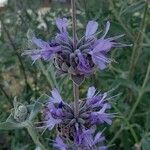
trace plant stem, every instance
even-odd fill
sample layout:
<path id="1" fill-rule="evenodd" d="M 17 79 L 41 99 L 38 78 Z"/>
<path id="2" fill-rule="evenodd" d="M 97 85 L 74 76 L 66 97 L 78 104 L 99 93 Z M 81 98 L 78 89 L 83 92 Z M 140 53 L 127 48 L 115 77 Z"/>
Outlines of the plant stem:
<path id="1" fill-rule="evenodd" d="M 0 89 L 5 96 L 8 100 L 8 101 L 13 108 L 13 102 L 10 100 L 13 98 L 9 97 L 9 96 L 5 90 L 4 90 L 2 85 L 0 83 Z"/>
<path id="2" fill-rule="evenodd" d="M 112 106 L 118 113 L 122 118 L 128 127 L 133 137 L 135 142 L 138 143 L 138 138 L 134 130 L 131 125 L 127 119 L 122 113 L 114 104 L 110 102 Z M 123 128 L 120 128 L 120 130 L 118 130 L 119 133 L 115 135 L 113 139 L 112 139 L 108 145 L 114 144 L 113 143 L 116 136 L 117 138 L 118 134 L 119 136 L 120 134 L 123 130 Z"/>
<path id="3" fill-rule="evenodd" d="M 36 145 L 37 147 L 38 145 L 41 149 L 42 150 L 46 150 L 46 149 L 41 143 L 39 140 L 39 138 L 35 128 L 32 124 L 29 124 L 28 128 L 27 126 L 27 130 L 32 139 Z"/>
<path id="4" fill-rule="evenodd" d="M 72 28 L 73 38 L 73 42 L 74 50 L 76 50 L 77 41 L 77 37 L 76 33 L 77 27 L 76 12 L 76 0 L 71 0 L 72 15 Z M 73 82 L 73 86 L 74 100 L 74 114 L 77 119 L 79 112 L 79 86 L 77 85 Z"/>
<path id="5" fill-rule="evenodd" d="M 110 0 L 109 3 L 113 13 L 115 17 L 118 21 L 127 34 L 129 38 L 133 41 L 134 41 L 134 37 L 133 36 L 129 30 L 128 27 L 126 27 L 125 23 L 124 23 L 118 14 L 119 14 L 116 10 L 114 5 L 113 0 Z"/>
<path id="6" fill-rule="evenodd" d="M 130 123 L 129 122 L 133 115 L 136 109 L 140 102 L 145 91 L 144 90 L 147 83 L 149 79 L 150 73 L 150 63 L 149 63 L 146 75 L 142 85 L 141 89 L 139 90 L 140 92 L 135 103 L 132 108 L 126 120 L 126 123 Z M 121 127 L 112 139 L 109 144 L 113 143 L 118 137 L 123 130 Z M 133 129 L 132 132 L 133 134 Z"/>
<path id="7" fill-rule="evenodd" d="M 27 79 L 27 75 L 26 74 L 24 65 L 20 56 L 17 51 L 17 48 L 13 40 L 12 39 L 12 38 L 4 23 L 2 19 L 1 18 L 1 22 L 3 26 L 3 28 L 7 36 L 9 41 L 16 56 L 17 57 L 20 64 L 20 67 L 19 65 L 21 72 L 22 70 L 22 73 L 24 77 L 25 83 L 28 90 L 29 85 Z"/>
<path id="8" fill-rule="evenodd" d="M 140 91 L 140 92 L 136 101 L 132 108 L 132 111 L 131 109 L 130 113 L 128 117 L 128 120 L 130 120 L 133 115 L 133 114 L 135 111 L 137 107 L 141 100 L 144 93 L 144 89 L 148 81 L 150 74 L 150 63 L 149 63 L 146 75 L 141 88 Z"/>
<path id="9" fill-rule="evenodd" d="M 75 3 L 76 0 L 71 0 L 72 16 L 72 27 L 73 39 L 74 45 L 74 49 L 76 49 L 77 42 L 77 38 L 76 34 L 77 26 L 76 13 L 76 3 L 75 5 L 76 1 Z"/>
<path id="10" fill-rule="evenodd" d="M 79 86 L 74 83 L 73 82 L 73 86 L 74 100 L 74 111 L 75 117 L 78 117 L 79 111 Z"/>
<path id="11" fill-rule="evenodd" d="M 147 24 L 146 22 L 146 18 L 148 10 L 148 2 L 145 2 L 145 7 L 143 15 L 143 19 L 142 19 L 140 27 L 140 31 L 139 31 L 136 39 L 135 42 L 132 53 L 130 63 L 129 74 L 129 78 L 132 79 L 136 65 L 138 61 L 142 48 L 143 44 L 144 34 L 143 34 L 145 31 Z"/>

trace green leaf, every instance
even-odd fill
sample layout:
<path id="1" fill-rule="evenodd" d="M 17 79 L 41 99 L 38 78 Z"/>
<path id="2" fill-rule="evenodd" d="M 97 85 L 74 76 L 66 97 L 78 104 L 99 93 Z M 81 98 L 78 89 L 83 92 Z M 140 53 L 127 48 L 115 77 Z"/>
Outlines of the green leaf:
<path id="1" fill-rule="evenodd" d="M 32 110 L 31 111 L 30 115 L 28 119 L 30 121 L 32 121 L 36 116 L 42 109 L 42 103 L 36 102 L 35 103 Z"/>
<path id="2" fill-rule="evenodd" d="M 144 92 L 150 92 L 150 84 L 149 84 L 144 88 Z"/>
<path id="3" fill-rule="evenodd" d="M 142 140 L 142 150 L 149 150 L 150 148 L 150 138 L 146 138 Z"/>
<path id="4" fill-rule="evenodd" d="M 142 9 L 143 7 L 144 9 L 145 2 L 143 1 L 138 1 L 130 5 L 125 9 L 122 11 L 121 15 L 123 15 L 136 12 Z"/>
<path id="5" fill-rule="evenodd" d="M 6 120 L 6 122 L 4 122 L 0 123 L 0 130 L 10 130 L 23 128 L 28 126 L 28 121 L 25 121 L 20 123 L 15 120 L 13 116 L 13 111 Z"/>
<path id="6" fill-rule="evenodd" d="M 126 87 L 130 89 L 134 94 L 135 95 L 137 95 L 139 91 L 139 89 L 134 82 L 127 79 L 117 78 L 115 81 L 116 86 L 117 85 L 121 85 Z"/>
<path id="7" fill-rule="evenodd" d="M 42 94 L 38 99 L 33 105 L 29 105 L 27 106 L 30 111 L 29 120 L 28 118 L 29 121 L 33 120 L 36 116 L 42 109 L 43 108 L 43 104 L 42 103 L 46 102 L 50 97 L 46 94 Z"/>
<path id="8" fill-rule="evenodd" d="M 11 122 L 2 122 L 4 123 L 0 123 L 0 130 L 8 130 L 17 129 L 25 127 L 23 124 Z"/>
<path id="9" fill-rule="evenodd" d="M 121 136 L 122 140 L 122 142 L 124 149 L 125 150 L 129 150 L 130 148 L 129 140 L 131 140 L 127 137 L 129 137 L 129 133 L 128 132 L 124 130 L 122 134 L 122 138 Z"/>

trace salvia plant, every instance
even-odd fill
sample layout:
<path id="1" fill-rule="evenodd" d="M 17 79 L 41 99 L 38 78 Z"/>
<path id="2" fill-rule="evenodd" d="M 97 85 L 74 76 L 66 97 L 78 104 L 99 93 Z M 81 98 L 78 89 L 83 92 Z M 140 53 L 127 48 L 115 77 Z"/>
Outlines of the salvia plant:
<path id="1" fill-rule="evenodd" d="M 48 41 L 44 41 L 33 36 L 32 35 L 31 41 L 38 47 L 34 50 L 28 50 L 24 51 L 23 55 L 27 55 L 31 57 L 34 63 L 36 60 L 41 59 L 45 61 L 48 61 L 54 65 L 56 72 L 57 77 L 67 73 L 68 78 L 73 81 L 73 93 L 74 101 L 70 100 L 70 104 L 64 99 L 63 99 L 59 92 L 56 88 L 51 91 L 51 95 L 48 100 L 44 105 L 38 100 L 33 103 L 29 105 L 23 104 L 14 99 L 14 107 L 10 115 L 7 120 L 0 125 L 0 129 L 17 129 L 26 128 L 36 145 L 40 149 L 44 150 L 50 148 L 45 148 L 41 143 L 35 126 L 34 125 L 34 119 L 40 111 L 43 115 L 42 125 L 39 127 L 45 130 L 50 130 L 55 129 L 57 133 L 56 139 L 52 142 L 55 149 L 64 150 L 104 150 L 108 149 L 108 146 L 105 146 L 106 140 L 104 136 L 104 131 L 99 131 L 96 126 L 107 125 L 111 125 L 113 117 L 115 117 L 115 113 L 110 113 L 111 105 L 109 101 L 112 97 L 110 97 L 109 92 L 98 92 L 94 86 L 89 87 L 85 98 L 79 98 L 79 87 L 83 82 L 85 78 L 89 76 L 94 74 L 97 69 L 104 70 L 113 61 L 107 56 L 109 51 L 113 48 L 128 46 L 116 41 L 124 35 L 118 35 L 113 37 L 105 38 L 108 32 L 110 27 L 110 23 L 111 22 L 107 21 L 102 37 L 98 38 L 98 23 L 93 20 L 88 22 L 85 30 L 85 34 L 79 38 L 77 34 L 76 9 L 75 0 L 72 0 L 71 6 L 72 6 L 72 35 L 71 37 L 68 31 L 68 20 L 65 18 L 59 19 L 61 18 L 56 18 L 56 25 L 59 31 L 54 38 Z"/>

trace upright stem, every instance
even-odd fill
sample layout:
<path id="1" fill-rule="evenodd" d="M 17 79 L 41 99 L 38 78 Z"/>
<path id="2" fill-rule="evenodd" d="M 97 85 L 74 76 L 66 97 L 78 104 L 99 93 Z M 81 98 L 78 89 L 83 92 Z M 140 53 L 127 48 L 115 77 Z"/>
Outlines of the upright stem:
<path id="1" fill-rule="evenodd" d="M 75 117 L 78 117 L 79 111 L 79 86 L 74 83 L 73 84 L 74 99 L 74 111 Z"/>
<path id="2" fill-rule="evenodd" d="M 73 42 L 74 50 L 76 50 L 77 42 L 77 38 L 76 33 L 77 27 L 76 12 L 76 0 L 71 0 L 72 15 L 72 26 L 73 38 Z M 79 112 L 79 86 L 74 83 L 73 84 L 74 101 L 74 111 L 75 117 L 77 117 Z"/>
<path id="3" fill-rule="evenodd" d="M 12 99 L 3 88 L 3 87 L 0 83 L 0 89 L 5 96 L 12 107 L 13 107 L 13 102 L 10 100 Z"/>
<path id="4" fill-rule="evenodd" d="M 145 2 L 145 7 L 143 15 L 143 19 L 142 19 L 140 27 L 140 32 L 139 30 L 136 40 L 135 38 L 135 43 L 133 49 L 130 62 L 129 71 L 129 77 L 131 80 L 134 74 L 135 69 L 141 53 L 143 44 L 144 37 L 144 33 L 147 25 L 146 21 L 148 12 L 148 2 L 149 1 Z"/>
<path id="5" fill-rule="evenodd" d="M 118 21 L 127 34 L 129 38 L 130 38 L 133 42 L 134 38 L 132 34 L 129 30 L 129 28 L 125 25 L 120 16 L 118 12 L 119 11 L 116 11 L 113 1 L 114 0 L 110 0 L 109 3 L 113 13 L 115 17 Z"/>
<path id="6" fill-rule="evenodd" d="M 141 88 L 139 91 L 140 91 L 138 97 L 135 102 L 135 103 L 132 108 L 127 118 L 126 117 L 126 121 L 128 124 L 131 119 L 137 107 L 141 101 L 142 99 L 142 97 L 145 91 L 144 92 L 145 87 L 148 82 L 150 75 L 150 63 L 149 63 L 146 75 Z M 116 140 L 123 130 L 123 128 L 121 128 L 117 131 L 119 132 L 116 132 L 116 133 L 112 139 L 109 143 L 110 144 L 111 144 Z"/>
<path id="7" fill-rule="evenodd" d="M 15 54 L 18 59 L 18 60 L 20 64 L 19 66 L 21 71 L 22 71 L 22 75 L 23 74 L 26 86 L 27 88 L 29 85 L 27 79 L 27 75 L 26 74 L 24 65 L 20 56 L 17 51 L 17 48 L 11 36 L 4 23 L 2 19 L 1 18 L 1 22 L 3 26 L 4 31 L 6 34 L 10 43 Z"/>
<path id="8" fill-rule="evenodd" d="M 127 119 L 130 120 L 134 113 L 137 107 L 142 99 L 142 97 L 145 91 L 144 92 L 145 87 L 148 82 L 150 75 L 150 62 L 147 69 L 147 72 L 144 80 L 141 88 L 137 99 L 135 102 L 135 103 L 132 108 Z"/>
<path id="9" fill-rule="evenodd" d="M 75 1 L 77 0 L 71 0 L 72 16 L 72 27 L 73 31 L 72 29 L 73 33 L 73 39 L 74 45 L 74 49 L 76 49 L 77 41 L 76 33 L 77 27 L 76 14 L 76 6 Z"/>

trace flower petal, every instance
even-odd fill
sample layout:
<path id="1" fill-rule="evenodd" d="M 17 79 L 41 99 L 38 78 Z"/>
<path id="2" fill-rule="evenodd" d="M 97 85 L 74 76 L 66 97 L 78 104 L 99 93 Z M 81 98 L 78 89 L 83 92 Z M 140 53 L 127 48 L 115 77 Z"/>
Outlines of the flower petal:
<path id="1" fill-rule="evenodd" d="M 108 63 L 112 62 L 106 57 L 101 54 L 96 54 L 98 55 L 94 54 L 96 55 L 92 55 L 92 59 L 93 61 L 99 68 L 100 69 L 102 70 L 106 68 Z"/>
<path id="2" fill-rule="evenodd" d="M 56 18 L 56 24 L 61 33 L 67 33 L 68 20 L 65 18 L 61 18 L 63 19 L 58 18 L 57 20 Z"/>
<path id="3" fill-rule="evenodd" d="M 95 21 L 89 21 L 86 27 L 86 31 L 85 35 L 87 38 L 93 35 L 93 33 L 94 35 L 97 30 L 98 28 L 98 23 Z"/>
<path id="4" fill-rule="evenodd" d="M 60 150 L 67 150 L 68 148 L 68 147 L 58 135 L 55 140 L 54 147 L 58 148 Z"/>
<path id="5" fill-rule="evenodd" d="M 92 71 L 88 61 L 83 55 L 80 51 L 76 54 L 78 55 L 79 63 L 77 67 L 80 72 L 81 70 L 81 72 L 86 74 L 90 74 L 91 72 Z"/>
<path id="6" fill-rule="evenodd" d="M 87 98 L 92 98 L 94 95 L 96 91 L 96 90 L 94 86 L 90 87 L 89 87 L 87 95 Z"/>
<path id="7" fill-rule="evenodd" d="M 100 39 L 98 40 L 97 40 L 96 44 L 93 50 L 94 51 L 89 52 L 91 53 L 102 52 L 102 51 L 107 52 L 113 47 L 113 42 L 110 42 L 110 41 L 106 39 L 102 40 L 104 39 Z"/>
<path id="8" fill-rule="evenodd" d="M 48 116 L 45 116 L 49 118 L 48 119 L 45 123 L 47 128 L 50 130 L 52 130 L 55 126 L 56 125 L 58 124 L 63 120 L 59 119 L 55 119 L 51 116 L 50 112 Z"/>
<path id="9" fill-rule="evenodd" d="M 44 48 L 49 48 L 50 47 L 48 42 L 46 42 L 41 39 L 39 39 L 35 37 L 33 37 L 32 40 L 32 42 L 36 44 L 38 47 L 42 48 L 46 49 Z"/>
<path id="10" fill-rule="evenodd" d="M 105 30 L 104 35 L 100 38 L 103 39 L 104 39 L 109 30 L 110 26 L 110 22 L 108 21 L 107 21 Z"/>
<path id="11" fill-rule="evenodd" d="M 51 98 L 52 102 L 57 103 L 61 103 L 62 101 L 62 100 L 61 96 L 57 90 L 58 89 L 54 89 L 51 91 L 52 97 Z"/>

